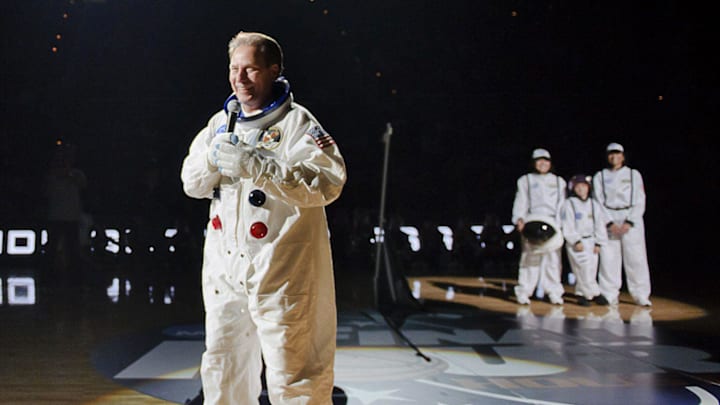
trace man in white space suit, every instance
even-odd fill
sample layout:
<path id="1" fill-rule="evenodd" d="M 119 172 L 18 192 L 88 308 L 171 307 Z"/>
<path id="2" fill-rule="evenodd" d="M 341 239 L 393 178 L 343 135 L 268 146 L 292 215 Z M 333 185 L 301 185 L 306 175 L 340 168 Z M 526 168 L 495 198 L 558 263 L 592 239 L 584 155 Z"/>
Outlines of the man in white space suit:
<path id="1" fill-rule="evenodd" d="M 522 249 L 518 272 L 518 284 L 514 289 L 517 302 L 523 305 L 530 304 L 530 297 L 537 287 L 543 289 L 552 304 L 559 305 L 563 304 L 564 288 L 561 281 L 562 266 L 561 259 L 561 249 L 564 242 L 560 226 L 560 211 L 565 199 L 565 180 L 553 173 L 550 153 L 547 149 L 538 148 L 532 151 L 532 171 L 518 178 L 512 213 L 512 221 L 522 236 Z"/>
<path id="2" fill-rule="evenodd" d="M 204 249 L 202 284 L 205 308 L 206 350 L 202 356 L 201 371 L 205 404 L 257 404 L 262 389 L 261 374 L 264 360 L 269 400 L 275 404 L 331 404 L 336 332 L 336 308 L 329 233 L 324 207 L 339 198 L 346 180 L 344 160 L 335 142 L 308 110 L 293 101 L 289 84 L 281 75 L 283 68 L 282 49 L 273 38 L 260 33 L 240 32 L 229 42 L 229 80 L 233 93 L 225 102 L 225 108 L 217 112 L 194 138 L 182 166 L 181 177 L 185 193 L 190 197 L 212 199 Z"/>
<path id="3" fill-rule="evenodd" d="M 637 305 L 648 307 L 652 305 L 649 297 L 651 293 L 650 271 L 647 257 L 644 220 L 646 197 L 643 179 L 639 171 L 626 166 L 624 148 L 621 144 L 613 142 L 606 147 L 608 166 L 595 174 L 593 178 L 593 188 L 594 196 L 601 205 L 607 226 L 608 243 L 600 249 L 599 282 L 601 294 L 608 303 L 617 304 L 622 282 L 622 270 L 624 269 L 629 293 Z"/>

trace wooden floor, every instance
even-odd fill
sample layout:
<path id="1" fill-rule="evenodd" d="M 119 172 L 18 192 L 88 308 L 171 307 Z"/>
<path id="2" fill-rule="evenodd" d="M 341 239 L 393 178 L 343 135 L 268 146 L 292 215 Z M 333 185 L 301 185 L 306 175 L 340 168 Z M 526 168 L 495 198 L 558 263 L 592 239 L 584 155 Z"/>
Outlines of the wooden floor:
<path id="1" fill-rule="evenodd" d="M 140 303 L 112 304 L 108 298 L 96 293 L 79 290 L 75 291 L 39 293 L 36 305 L 0 306 L 0 346 L 2 350 L 0 368 L 0 404 L 167 404 L 171 402 L 155 398 L 124 387 L 103 376 L 92 363 L 92 353 L 96 346 L 109 339 L 156 327 L 160 324 L 191 318 L 198 320 L 198 309 Z"/>
<path id="2" fill-rule="evenodd" d="M 38 279 L 34 305 L 12 305 L 9 301 L 7 275 L 3 281 L 4 295 L 0 310 L 0 404 L 156 404 L 183 403 L 183 398 L 168 399 L 152 382 L 116 378 L 119 373 L 144 353 L 133 349 L 146 336 L 160 336 L 163 329 L 177 325 L 202 325 L 202 305 L 194 285 L 176 286 L 172 295 L 167 294 L 167 285 L 155 287 L 151 295 L 146 285 L 138 285 L 129 293 L 121 292 L 114 303 L 108 293 L 109 283 L 66 285 L 44 284 Z M 720 313 L 717 300 L 698 302 L 654 295 L 652 308 L 639 308 L 624 294 L 618 307 L 582 307 L 574 303 L 571 286 L 567 286 L 566 302 L 561 307 L 536 299 L 528 306 L 517 305 L 512 299 L 513 279 L 507 278 L 454 277 L 409 277 L 409 284 L 418 299 L 429 309 L 424 318 L 409 318 L 402 330 L 412 338 L 420 339 L 422 348 L 435 357 L 442 359 L 447 347 L 435 344 L 420 332 L 421 325 L 439 320 L 431 314 L 460 314 L 473 322 L 480 319 L 489 336 L 502 336 L 509 330 L 516 331 L 545 327 L 538 323 L 523 322 L 531 314 L 535 319 L 554 318 L 575 329 L 578 321 L 601 323 L 609 319 L 630 326 L 634 321 L 651 325 L 656 341 L 664 347 L 673 343 L 679 347 L 703 351 L 713 366 L 720 360 Z M 380 326 L 369 332 L 362 329 L 361 323 L 383 322 L 371 312 L 341 306 L 340 317 L 338 367 L 357 367 L 365 361 L 354 348 L 364 343 L 349 336 L 382 336 Z M 427 378 L 421 380 L 429 392 L 442 392 L 449 396 L 446 403 L 503 403 L 509 397 L 478 390 L 483 384 L 466 382 L 461 386 Z M 338 385 L 345 393 L 344 404 L 381 404 L 404 403 L 397 397 L 388 396 L 399 401 L 376 399 L 366 394 L 369 382 L 358 377 L 347 369 L 338 369 Z M 681 375 L 709 383 L 710 387 L 720 384 L 715 366 L 701 372 L 683 371 Z M 579 393 L 572 402 L 561 396 L 547 396 L 546 392 L 522 393 L 557 399 L 540 403 L 587 403 Z M 193 392 L 199 379 L 195 372 L 191 379 L 177 380 L 177 384 L 187 384 L 186 392 Z M 646 385 L 664 392 L 675 383 L 661 385 L 657 379 Z M 407 351 L 407 346 L 395 339 L 400 351 Z M 682 393 L 696 399 L 688 387 Z M 449 368 L 453 369 L 452 359 L 444 358 Z M 452 317 L 443 317 L 444 329 Z M 638 373 L 637 381 L 645 377 L 647 372 Z M 520 388 L 521 379 L 511 383 Z M 403 367 L 424 367 L 422 363 Z M 500 377 L 488 380 L 498 384 Z M 462 395 L 454 400 L 452 394 Z"/>
<path id="3" fill-rule="evenodd" d="M 612 316 L 627 322 L 638 316 L 648 315 L 653 322 L 694 320 L 708 315 L 705 309 L 692 304 L 660 297 L 653 297 L 651 308 L 637 306 L 626 292 L 621 293 L 618 306 L 601 306 L 597 305 L 583 306 L 578 305 L 573 286 L 565 285 L 564 305 L 560 306 L 551 304 L 546 300 L 535 298 L 528 308 L 517 305 L 512 294 L 512 288 L 515 284 L 514 280 L 499 278 L 430 276 L 432 277 L 408 277 L 409 284 L 419 286 L 419 296 L 437 303 L 450 302 L 475 307 L 481 310 L 510 314 L 515 314 L 520 310 L 526 309 L 539 316 L 546 316 L 561 310 L 564 317 L 571 319 L 579 319 L 600 318 Z"/>

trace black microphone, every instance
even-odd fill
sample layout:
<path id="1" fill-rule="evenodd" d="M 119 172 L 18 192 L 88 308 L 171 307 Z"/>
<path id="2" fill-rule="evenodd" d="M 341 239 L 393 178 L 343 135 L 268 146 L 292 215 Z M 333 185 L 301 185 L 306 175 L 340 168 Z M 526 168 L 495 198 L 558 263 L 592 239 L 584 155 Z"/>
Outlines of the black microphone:
<path id="1" fill-rule="evenodd" d="M 228 118 L 226 128 L 226 132 L 233 133 L 234 129 L 238 116 L 241 107 L 239 102 L 236 100 L 230 100 L 227 105 L 228 114 Z"/>

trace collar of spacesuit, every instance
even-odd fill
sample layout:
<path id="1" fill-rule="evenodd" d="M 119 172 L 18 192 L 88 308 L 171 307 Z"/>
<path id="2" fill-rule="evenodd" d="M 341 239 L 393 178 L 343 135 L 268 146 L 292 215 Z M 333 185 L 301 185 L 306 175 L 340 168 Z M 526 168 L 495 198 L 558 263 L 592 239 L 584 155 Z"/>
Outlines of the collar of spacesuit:
<path id="1" fill-rule="evenodd" d="M 270 123 L 274 121 L 287 111 L 293 99 L 289 83 L 284 77 L 279 77 L 273 84 L 273 100 L 270 104 L 263 108 L 261 112 L 250 116 L 244 116 L 241 110 L 236 123 L 241 127 L 250 128 L 264 128 Z M 238 100 L 234 94 L 227 98 L 224 104 L 224 110 L 228 114 L 228 105 L 231 100 Z"/>

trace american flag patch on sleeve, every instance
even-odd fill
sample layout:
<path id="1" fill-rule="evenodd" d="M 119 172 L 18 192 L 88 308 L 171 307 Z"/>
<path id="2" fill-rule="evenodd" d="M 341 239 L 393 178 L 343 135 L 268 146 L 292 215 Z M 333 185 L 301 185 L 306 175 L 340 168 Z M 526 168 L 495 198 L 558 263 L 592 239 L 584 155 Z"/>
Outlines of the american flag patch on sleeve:
<path id="1" fill-rule="evenodd" d="M 333 138 L 318 125 L 313 125 L 308 130 L 306 134 L 311 136 L 317 145 L 322 149 L 329 146 L 334 144 Z"/>

